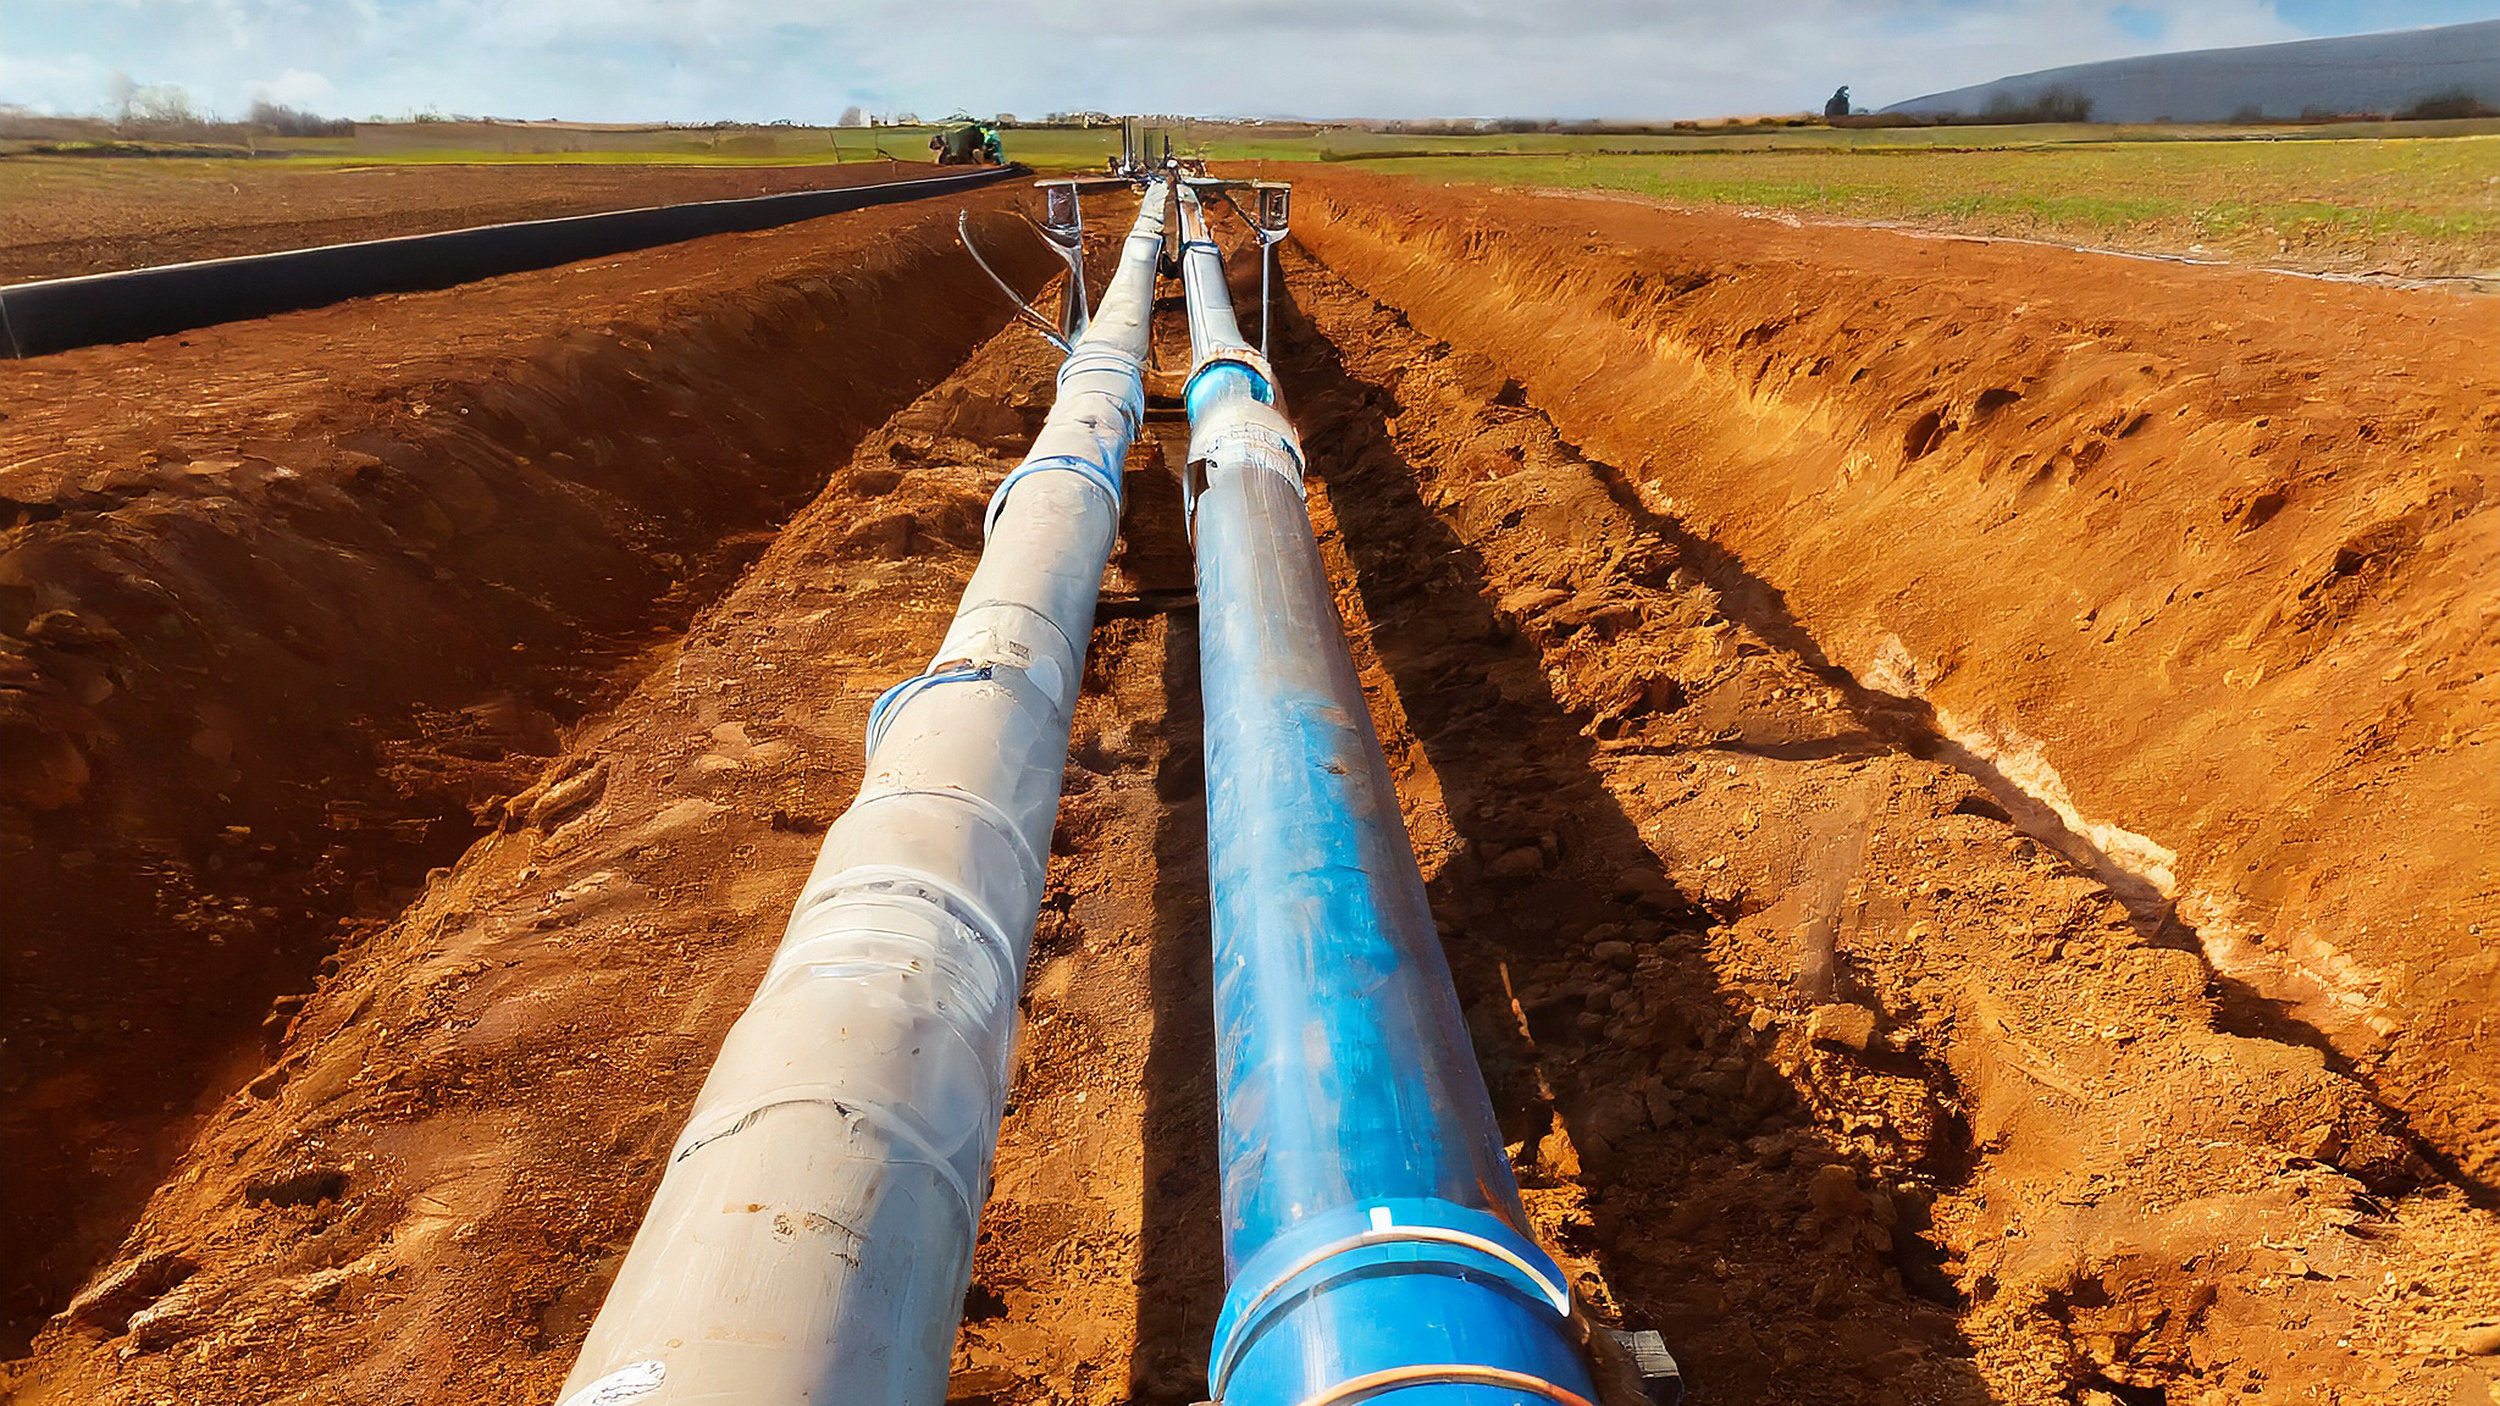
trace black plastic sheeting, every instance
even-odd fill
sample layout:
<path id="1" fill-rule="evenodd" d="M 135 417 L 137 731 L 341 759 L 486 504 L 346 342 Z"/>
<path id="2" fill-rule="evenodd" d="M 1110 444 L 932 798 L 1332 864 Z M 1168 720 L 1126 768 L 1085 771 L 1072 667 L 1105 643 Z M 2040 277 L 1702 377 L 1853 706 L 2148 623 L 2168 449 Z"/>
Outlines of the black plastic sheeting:
<path id="1" fill-rule="evenodd" d="M 0 288 L 0 341 L 14 358 L 35 356 L 82 346 L 131 341 L 377 294 L 427 290 L 723 233 L 759 230 L 834 213 L 958 192 L 1030 171 L 1012 166 L 886 183 L 588 214 L 44 281 Z"/>

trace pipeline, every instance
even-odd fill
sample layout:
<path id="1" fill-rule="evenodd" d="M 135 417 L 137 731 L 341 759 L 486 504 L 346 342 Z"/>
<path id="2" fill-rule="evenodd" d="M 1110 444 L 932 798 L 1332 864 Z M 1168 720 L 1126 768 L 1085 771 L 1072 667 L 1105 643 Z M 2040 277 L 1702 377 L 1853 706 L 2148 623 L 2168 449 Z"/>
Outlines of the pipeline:
<path id="1" fill-rule="evenodd" d="M 919 1406 L 941 1402 L 1007 1091 L 1017 1003 L 1042 889 L 1075 700 L 1101 581 L 1118 528 L 1124 459 L 1144 416 L 1143 374 L 1167 189 L 1151 183 L 1100 308 L 1058 373 L 1058 397 L 1030 452 L 991 498 L 985 549 L 933 664 L 880 697 L 871 713 L 861 793 L 831 828 L 754 1000 L 732 1029 L 671 1153 L 660 1186 L 562 1392 L 565 1406 L 790 1406 L 837 1401 Z"/>
<path id="2" fill-rule="evenodd" d="M 1181 267 L 1195 362 L 1185 393 L 1192 429 L 1188 470 L 1199 604 L 1214 956 L 1224 1253 L 1229 1287 L 1210 1356 L 1210 1394 L 1224 1406 L 1310 1406 L 1394 1397 L 1402 1406 L 1584 1405 L 1596 1395 L 1571 1327 L 1569 1290 L 1561 1271 L 1524 1231 L 1525 1217 L 1303 503 L 1301 443 L 1279 410 L 1273 373 L 1242 338 L 1197 193 L 1180 187 Z"/>

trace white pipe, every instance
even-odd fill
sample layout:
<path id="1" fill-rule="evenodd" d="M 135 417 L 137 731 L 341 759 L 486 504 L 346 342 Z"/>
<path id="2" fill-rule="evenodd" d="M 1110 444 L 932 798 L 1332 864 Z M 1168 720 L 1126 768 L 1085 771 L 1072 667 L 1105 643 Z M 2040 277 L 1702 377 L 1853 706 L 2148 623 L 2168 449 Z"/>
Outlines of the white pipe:
<path id="1" fill-rule="evenodd" d="M 1072 714 L 1102 575 L 1118 529 L 1122 464 L 1143 417 L 1142 373 L 1166 197 L 1152 183 L 1101 307 L 1059 374 L 1059 396 L 1029 455 L 993 495 L 986 548 L 931 668 L 878 700 L 861 794 L 830 830 L 755 999 L 731 1030 L 674 1149 L 650 1209 L 564 1386 L 564 1406 L 795 1406 L 835 1402 L 930 1406 L 941 1401 L 1008 1084 L 1018 995 L 1042 890 Z"/>

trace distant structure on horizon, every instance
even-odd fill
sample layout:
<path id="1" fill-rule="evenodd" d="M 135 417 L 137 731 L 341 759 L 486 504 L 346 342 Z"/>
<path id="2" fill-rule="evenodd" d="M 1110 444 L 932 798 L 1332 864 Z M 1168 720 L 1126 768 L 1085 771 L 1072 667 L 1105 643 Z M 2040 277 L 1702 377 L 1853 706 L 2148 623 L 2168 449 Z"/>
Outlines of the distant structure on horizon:
<path id="1" fill-rule="evenodd" d="M 2355 114 L 2469 116 L 2474 108 L 2500 112 L 2500 19 L 2410 30 L 2144 56 L 2056 68 L 1911 99 L 1882 109 L 1883 113 L 1932 118 L 2199 123 Z"/>

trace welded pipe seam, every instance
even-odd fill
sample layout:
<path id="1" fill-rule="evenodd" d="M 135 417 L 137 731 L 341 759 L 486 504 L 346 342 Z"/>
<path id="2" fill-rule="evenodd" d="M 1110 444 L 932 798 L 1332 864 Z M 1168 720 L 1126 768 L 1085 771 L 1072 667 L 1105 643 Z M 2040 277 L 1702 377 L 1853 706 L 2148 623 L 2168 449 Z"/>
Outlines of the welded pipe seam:
<path id="1" fill-rule="evenodd" d="M 1002 937 L 925 897 L 884 890 L 849 889 L 829 901 L 811 905 L 758 984 L 758 1004 L 767 998 L 801 1000 L 810 995 L 830 996 L 836 1006 L 874 990 L 848 981 L 810 991 L 806 984 L 834 981 L 837 976 L 891 975 L 949 986 L 954 1000 L 974 1002 L 993 1010 L 1012 1001 L 1022 976 Z M 883 1118 L 943 1164 L 949 1180 L 965 1191 L 968 1206 L 978 1207 L 960 1173 L 939 1151 L 940 1136 L 905 1103 L 868 1099 L 821 1078 L 762 1083 L 737 1097 L 698 1102 L 671 1160 L 679 1160 L 706 1143 L 739 1130 L 762 1111 L 791 1102 L 824 1102 L 874 1121 Z M 945 1031 L 1003 1095 L 1006 1069 L 977 1046 L 965 1023 L 946 1022 Z M 979 956 L 978 969 L 960 955 L 968 948 Z M 734 1062 L 745 1050 L 724 1050 L 723 1062 Z"/>
<path id="2" fill-rule="evenodd" d="M 872 755 L 885 734 L 891 712 L 913 694 L 941 683 L 981 681 L 991 677 L 990 665 L 960 667 L 943 667 L 905 678 L 890 686 L 873 701 L 863 735 L 863 754 Z"/>
<path id="3" fill-rule="evenodd" d="M 927 671 L 896 682 L 874 700 L 863 736 L 864 751 L 872 756 L 891 730 L 904 707 L 936 685 L 988 683 L 1011 689 L 1016 675 L 1054 701 L 1081 661 L 1083 650 L 1050 613 L 1012 597 L 968 601 L 962 605 L 940 657 Z M 1039 624 L 1039 631 L 1013 629 L 1014 623 Z"/>
<path id="4" fill-rule="evenodd" d="M 987 960 L 1001 986 L 1014 984 L 1020 976 L 1011 947 L 960 910 L 961 901 L 951 893 L 916 892 L 892 879 L 870 877 L 848 885 L 810 906 L 810 923 L 829 920 L 835 911 L 855 907 L 867 909 L 900 909 L 913 917 L 936 920 L 968 939 Z M 823 934 L 791 935 L 768 969 L 763 982 L 770 983 L 785 969 L 821 965 L 836 958 L 815 955 L 815 949 L 847 940 L 848 932 L 840 928 Z M 880 928 L 870 919 L 858 919 L 854 930 L 861 934 L 894 934 L 908 938 L 913 929 Z"/>
<path id="5" fill-rule="evenodd" d="M 863 896 L 893 895 L 926 905 L 941 914 L 976 931 L 984 931 L 983 924 L 992 921 L 988 902 L 961 886 L 925 874 L 918 870 L 892 864 L 864 863 L 843 868 L 821 883 L 813 881 L 794 905 L 793 930 L 818 909 L 839 905 Z"/>
<path id="6" fill-rule="evenodd" d="M 1142 386 L 1131 387 L 1124 378 L 1142 375 L 1145 368 L 1145 357 L 1120 346 L 1088 343 L 1082 344 L 1063 361 L 1054 375 L 1055 384 L 1064 390 L 1078 377 L 1107 372 L 1121 379 L 1098 389 L 1142 416 L 1144 397 Z"/>
<path id="7" fill-rule="evenodd" d="M 793 928 L 806 913 L 859 887 L 874 884 L 917 886 L 960 907 L 962 919 L 991 932 L 1007 932 L 1029 904 L 1038 909 L 1041 875 L 1024 867 L 1035 852 L 1005 808 L 980 804 L 960 791 L 887 789 L 872 804 L 858 808 L 862 822 L 841 837 L 828 833 L 829 843 L 794 906 Z M 952 859 L 980 866 L 949 874 L 930 873 L 932 858 Z"/>
<path id="8" fill-rule="evenodd" d="M 977 668 L 983 672 L 981 681 L 996 683 L 1017 676 L 1050 699 L 1058 699 L 1083 659 L 1084 644 L 1070 636 L 1050 612 L 1009 597 L 965 605 L 947 642 L 945 665 Z M 1038 622 L 1040 630 L 1028 628 Z"/>
<path id="9" fill-rule="evenodd" d="M 950 953 L 967 946 L 980 955 L 989 991 L 1013 991 L 1021 982 L 1017 962 L 1005 942 L 931 897 L 882 886 L 871 889 L 851 889 L 835 901 L 815 907 L 816 920 L 831 925 L 836 915 L 849 916 L 849 924 L 791 940 L 775 958 L 758 988 L 774 985 L 801 971 L 816 974 L 835 966 L 854 964 L 866 967 L 894 959 L 893 952 L 876 952 L 874 939 L 890 939 L 898 944 L 928 943 L 916 933 L 927 931 L 926 919 L 935 918 L 938 930 L 955 939 L 945 950 Z M 897 910 L 924 921 L 922 927 L 880 926 L 878 917 L 850 916 L 853 910 Z"/>
<path id="10" fill-rule="evenodd" d="M 1122 508 L 1123 484 L 1119 474 L 1106 471 L 1094 461 L 1073 455 L 1061 455 L 1047 459 L 1022 463 L 1008 473 L 991 495 L 984 517 L 983 528 L 985 540 L 993 534 L 1010 492 L 1014 487 L 1035 475 L 1050 472 L 1072 472 L 1090 488 L 1103 496 L 1115 514 Z"/>
<path id="11" fill-rule="evenodd" d="M 1185 402 L 1193 400 L 1202 379 L 1220 367 L 1238 367 L 1249 375 L 1253 383 L 1252 393 L 1261 403 L 1274 404 L 1276 400 L 1274 372 L 1266 357 L 1258 351 L 1245 345 L 1217 345 L 1196 361 L 1190 375 L 1184 383 L 1183 396 Z"/>
<path id="12" fill-rule="evenodd" d="M 829 1107 L 854 1124 L 874 1126 L 919 1154 L 909 1164 L 927 1167 L 952 1191 L 968 1217 L 976 1215 L 984 1196 L 974 1194 L 936 1142 L 936 1132 L 910 1118 L 908 1102 L 861 1100 L 845 1086 L 822 1083 L 790 1086 L 775 1090 L 736 1111 L 736 1115 L 715 1124 L 671 1156 L 671 1163 L 685 1162 L 706 1148 L 715 1147 L 760 1125 L 764 1114 L 795 1106 Z"/>

